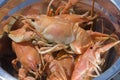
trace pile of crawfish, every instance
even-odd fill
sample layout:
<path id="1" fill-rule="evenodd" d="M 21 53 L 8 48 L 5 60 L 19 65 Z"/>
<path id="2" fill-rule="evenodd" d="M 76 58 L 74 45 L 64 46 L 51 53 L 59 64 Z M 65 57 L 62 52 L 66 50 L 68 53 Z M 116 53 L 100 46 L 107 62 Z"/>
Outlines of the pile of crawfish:
<path id="1" fill-rule="evenodd" d="M 27 14 L 27 11 L 26 14 L 28 15 L 17 14 L 13 15 L 7 19 L 2 27 L 3 28 L 0 36 L 1 38 L 6 34 L 11 40 L 12 49 L 16 55 L 16 59 L 12 60 L 13 67 L 18 71 L 18 78 L 21 80 L 89 80 L 100 75 L 101 71 L 101 66 L 105 61 L 103 55 L 107 53 L 112 47 L 116 47 L 120 42 L 118 38 L 115 34 L 107 34 L 100 32 L 93 31 L 92 29 L 94 21 L 98 16 L 97 14 L 94 15 L 87 12 L 86 13 L 81 15 L 79 14 L 75 14 L 73 9 L 72 7 L 77 4 L 80 0 L 68 0 L 68 2 L 63 2 L 63 6 L 62 4 L 55 10 L 51 8 L 52 3 L 53 4 L 54 0 L 51 0 L 48 5 L 47 9 L 46 10 L 46 14 Z M 88 25 L 92 27 L 88 30 L 84 29 Z M 32 10 L 29 12 L 34 13 Z"/>

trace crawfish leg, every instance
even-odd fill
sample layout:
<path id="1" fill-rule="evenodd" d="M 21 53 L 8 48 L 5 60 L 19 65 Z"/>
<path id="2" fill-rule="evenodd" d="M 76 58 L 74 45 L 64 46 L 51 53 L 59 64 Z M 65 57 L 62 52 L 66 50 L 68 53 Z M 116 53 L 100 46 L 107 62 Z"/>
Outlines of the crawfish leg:
<path id="1" fill-rule="evenodd" d="M 61 10 L 62 9 L 66 6 L 60 6 L 60 8 L 59 6 L 55 12 L 55 15 L 59 15 L 59 14 Z"/>
<path id="2" fill-rule="evenodd" d="M 29 76 L 25 78 L 23 79 L 25 80 L 37 80 L 34 78 Z"/>
<path id="3" fill-rule="evenodd" d="M 37 44 L 39 45 L 46 46 L 50 47 L 54 45 L 50 44 L 49 44 L 42 41 L 38 41 Z"/>
<path id="4" fill-rule="evenodd" d="M 62 44 L 58 44 L 52 47 L 44 47 L 40 48 L 40 49 L 36 47 L 36 48 L 40 54 L 44 54 L 57 51 L 59 50 L 66 49 L 68 47 L 66 45 Z"/>
<path id="5" fill-rule="evenodd" d="M 63 9 L 61 13 L 63 14 L 67 12 L 72 6 L 76 4 L 79 0 L 69 0 L 64 9 Z"/>
<path id="6" fill-rule="evenodd" d="M 14 69 L 17 71 L 18 71 L 17 62 L 20 61 L 16 58 L 17 59 L 12 60 L 12 64 Z"/>
<path id="7" fill-rule="evenodd" d="M 20 68 L 18 74 L 20 80 L 25 80 L 23 79 L 27 76 L 27 72 L 24 68 Z"/>
<path id="8" fill-rule="evenodd" d="M 50 8 L 54 0 L 51 0 L 49 4 L 48 5 L 47 10 L 47 14 L 45 15 L 50 16 L 52 16 L 53 10 L 52 12 L 52 8 L 51 10 Z"/>
<path id="9" fill-rule="evenodd" d="M 25 70 L 27 69 L 21 68 L 20 67 L 18 75 L 20 80 L 36 80 L 34 77 L 30 76 L 27 75 L 28 71 Z"/>

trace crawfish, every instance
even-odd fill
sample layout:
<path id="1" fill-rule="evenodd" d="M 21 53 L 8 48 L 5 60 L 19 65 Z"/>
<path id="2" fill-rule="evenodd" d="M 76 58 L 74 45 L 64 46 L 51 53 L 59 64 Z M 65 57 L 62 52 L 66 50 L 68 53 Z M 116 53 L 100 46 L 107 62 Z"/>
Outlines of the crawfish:
<path id="1" fill-rule="evenodd" d="M 69 54 L 65 55 L 65 53 L 65 52 L 62 52 L 63 53 L 64 53 L 64 54 L 64 55 L 56 59 L 59 61 L 59 62 L 63 67 L 65 71 L 67 78 L 67 80 L 70 80 L 71 78 L 74 67 L 74 61 L 75 61 L 73 57 L 74 56 L 72 56 Z M 60 51 L 60 55 L 61 53 Z M 67 63 L 67 64 L 66 65 L 66 63 Z"/>
<path id="2" fill-rule="evenodd" d="M 93 45 L 93 41 L 92 37 L 94 37 L 94 35 L 90 35 L 89 32 L 88 32 L 83 29 L 79 27 L 79 23 L 89 22 L 90 21 L 94 19 L 92 18 L 84 17 L 84 18 L 79 15 L 71 14 L 73 15 L 64 14 L 63 15 L 53 16 L 52 17 L 45 15 L 37 15 L 23 16 L 24 18 L 24 22 L 23 20 L 24 24 L 25 24 L 34 29 L 34 31 L 41 35 L 42 35 L 42 36 L 46 41 L 47 39 L 47 43 L 63 44 L 68 45 L 69 45 L 74 52 L 78 54 L 82 54 L 92 43 Z M 8 35 L 13 41 L 18 42 L 17 40 L 20 38 L 16 37 L 16 33 L 18 33 L 18 31 L 16 30 L 14 31 L 10 31 L 10 34 Z M 96 32 L 95 31 L 96 34 L 95 35 L 98 34 L 97 37 L 101 36 L 102 37 L 108 37 L 109 35 Z M 30 39 L 34 39 L 35 37 L 34 36 L 31 38 L 30 36 Z M 26 35 L 22 34 L 21 33 L 21 37 Z M 44 52 L 41 52 L 42 54 L 47 52 L 42 51 Z M 22 39 L 22 37 L 20 41 L 21 43 Z M 63 47 L 63 49 L 65 48 L 67 47 Z M 93 33 L 95 33 L 94 32 L 90 32 Z M 24 37 L 23 40 L 24 42 Z M 29 40 L 28 38 L 27 40 Z M 63 17 L 65 18 L 62 18 Z"/>
<path id="3" fill-rule="evenodd" d="M 55 53 L 50 54 L 46 54 L 44 55 L 44 59 L 47 65 L 45 71 L 46 71 L 48 75 L 47 80 L 70 80 L 71 78 L 71 77 L 73 70 L 74 64 L 74 60 L 73 56 L 69 55 L 71 54 L 64 55 L 67 53 L 65 51 L 62 51 L 58 52 L 56 57 L 51 56 Z"/>
<path id="4" fill-rule="evenodd" d="M 100 55 L 104 55 L 106 51 L 107 51 L 111 48 L 115 46 L 120 43 L 120 41 L 116 41 L 116 42 L 109 43 L 103 46 L 99 46 L 102 44 L 99 42 L 98 42 L 94 45 L 88 48 L 83 55 L 80 55 L 76 63 L 72 76 L 71 80 L 89 80 L 91 76 L 92 77 L 96 77 L 100 75 L 100 73 L 98 73 L 102 70 L 101 69 L 99 65 L 102 65 L 100 64 L 104 63 L 104 59 L 100 57 L 102 56 Z M 96 72 L 96 75 L 93 74 L 93 72 Z"/>
<path id="5" fill-rule="evenodd" d="M 57 62 L 57 60 L 53 58 L 54 57 L 48 54 L 47 53 L 44 57 L 44 58 L 48 65 L 47 70 L 48 68 L 47 72 L 48 76 L 47 80 L 67 80 L 67 76 L 63 67 L 59 62 L 58 60 Z"/>
<path id="6" fill-rule="evenodd" d="M 41 64 L 41 60 L 39 55 L 37 51 L 31 43 L 32 42 L 22 42 L 20 43 L 12 42 L 12 47 L 15 53 L 16 53 L 17 59 L 13 60 L 12 62 L 14 67 L 17 67 L 15 66 L 18 61 L 21 63 L 21 69 L 19 69 L 20 71 L 19 70 L 19 75 L 20 79 L 24 78 L 25 76 L 22 74 L 24 71 L 24 75 L 26 73 L 27 75 L 27 72 L 32 72 L 36 74 L 37 75 L 38 75 L 40 64 Z M 25 72 L 24 70 L 25 68 Z M 21 71 L 22 73 L 20 73 Z"/>

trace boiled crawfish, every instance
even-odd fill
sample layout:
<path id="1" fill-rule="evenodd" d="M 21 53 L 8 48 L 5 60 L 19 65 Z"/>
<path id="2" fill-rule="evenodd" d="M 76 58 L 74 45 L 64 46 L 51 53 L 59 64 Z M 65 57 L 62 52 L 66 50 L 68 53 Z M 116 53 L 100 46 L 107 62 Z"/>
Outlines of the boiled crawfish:
<path id="1" fill-rule="evenodd" d="M 87 16 L 87 18 L 83 18 L 79 15 L 74 15 L 76 14 L 70 15 L 66 14 L 64 15 L 65 14 L 51 17 L 44 15 L 39 15 L 41 16 L 36 15 L 30 16 L 25 16 L 25 20 L 23 20 L 24 24 L 24 26 L 22 28 L 12 31 L 11 30 L 9 35 L 8 35 L 13 41 L 17 42 L 21 42 L 26 40 L 35 39 L 36 35 L 33 33 L 37 33 L 41 35 L 39 36 L 46 40 L 45 42 L 49 43 L 62 44 L 69 45 L 73 51 L 77 54 L 82 54 L 90 45 L 94 43 L 92 38 L 91 37 L 91 36 L 94 37 L 93 33 L 95 33 L 93 32 L 90 33 L 93 35 L 91 35 L 86 31 L 84 29 L 80 28 L 78 24 L 79 24 L 79 21 L 82 25 L 82 23 L 87 22 L 91 20 L 91 17 L 90 20 Z M 96 34 L 94 35 L 99 34 L 97 37 L 101 36 L 104 37 L 109 37 L 109 35 L 95 32 L 96 33 Z M 34 30 L 33 32 L 29 31 L 28 32 L 26 27 L 28 27 L 28 26 L 33 28 Z M 46 51 L 40 51 L 42 52 L 38 51 L 42 54 L 46 53 Z M 64 49 L 67 47 L 63 46 L 63 50 Z M 21 34 L 17 32 L 19 32 L 20 30 Z M 29 34 L 29 37 L 26 37 L 26 35 L 28 36 Z M 25 38 L 30 38 L 28 39 L 23 39 Z M 64 18 L 61 17 L 65 16 L 64 17 Z"/>
<path id="2" fill-rule="evenodd" d="M 47 80 L 70 80 L 71 78 L 71 77 L 73 70 L 74 64 L 74 60 L 73 56 L 69 55 L 65 55 L 65 54 L 61 57 L 55 59 L 52 55 L 48 54 L 47 53 L 44 57 L 45 60 L 48 66 L 47 68 L 46 66 L 47 70 L 46 71 L 48 75 Z M 63 52 L 58 53 L 58 54 L 62 53 L 66 53 L 62 51 Z"/>
<path id="3" fill-rule="evenodd" d="M 23 68 L 18 72 L 25 73 L 21 79 L 25 78 L 27 73 L 31 73 L 31 71 L 36 74 L 34 75 L 39 75 L 40 73 L 38 67 L 40 67 L 39 64 L 41 64 L 40 55 L 48 55 L 43 61 L 50 63 L 49 67 L 54 66 L 53 68 L 49 68 L 49 72 L 51 72 L 51 76 L 50 74 L 48 78 L 49 79 L 53 78 L 54 75 L 60 79 L 67 80 L 66 74 L 64 70 L 63 66 L 59 65 L 61 64 L 51 56 L 49 57 L 49 53 L 53 53 L 62 50 L 62 49 L 68 53 L 79 54 L 81 54 L 76 62 L 76 63 L 72 76 L 72 80 L 85 80 L 89 79 L 89 76 L 95 77 L 91 74 L 94 72 L 98 73 L 96 74 L 98 75 L 99 74 L 98 69 L 100 72 L 100 68 L 99 66 L 102 62 L 100 55 L 105 52 L 109 50 L 112 47 L 118 44 L 120 41 L 117 41 L 117 39 L 110 35 L 101 33 L 99 32 L 94 32 L 89 30 L 85 30 L 80 26 L 86 23 L 87 25 L 92 24 L 92 19 L 93 21 L 96 17 L 97 16 L 90 17 L 92 16 L 88 16 L 88 12 L 83 15 L 71 14 L 64 14 L 71 6 L 76 4 L 78 0 L 69 0 L 68 4 L 64 7 L 62 12 L 60 12 L 60 15 L 56 15 L 56 14 L 52 16 L 51 14 L 43 15 L 45 14 L 39 15 L 26 15 L 28 16 L 21 15 L 12 17 L 13 21 L 14 20 L 11 26 L 9 26 L 10 22 L 4 27 L 4 31 L 8 33 L 9 38 L 13 40 L 12 45 L 15 52 L 17 56 L 17 60 L 23 65 Z M 107 45 L 102 46 L 99 42 L 103 42 L 110 39 L 114 42 Z M 57 67 L 61 69 L 57 72 L 61 74 L 59 75 L 54 74 L 54 70 L 52 70 L 57 68 Z M 15 25 L 18 28 L 12 29 Z M 46 13 L 50 13 L 52 12 L 48 12 Z M 49 59 L 50 57 L 50 60 L 46 60 Z M 74 1 L 74 3 L 71 2 Z M 17 25 L 14 24 L 18 23 L 17 24 Z"/>
<path id="4" fill-rule="evenodd" d="M 106 52 L 111 48 L 120 43 L 120 41 L 115 41 L 117 42 L 113 42 L 103 46 L 100 46 L 100 44 L 102 43 L 98 42 L 94 45 L 88 48 L 83 55 L 80 55 L 76 63 L 72 76 L 71 80 L 90 80 L 91 77 L 96 77 L 100 75 L 101 70 L 100 65 L 102 65 L 104 63 L 104 59 L 100 56 L 106 53 L 104 52 Z M 95 73 L 97 74 L 93 75 L 94 71 Z"/>
<path id="5" fill-rule="evenodd" d="M 51 17 L 44 15 L 37 16 L 35 15 L 31 16 L 25 16 L 26 19 L 22 21 L 27 25 L 27 26 L 24 26 L 20 28 L 20 30 L 18 29 L 14 31 L 10 31 L 9 37 L 13 40 L 13 41 L 18 42 L 17 32 L 21 30 L 22 31 L 24 31 L 24 33 L 26 34 L 23 34 L 18 33 L 20 37 L 21 36 L 26 36 L 26 35 L 29 31 L 28 29 L 27 31 L 27 27 L 28 26 L 34 30 L 29 32 L 31 32 L 35 35 L 29 37 L 27 37 L 31 39 L 27 39 L 21 38 L 21 42 L 32 39 L 36 39 L 36 35 L 35 33 L 40 34 L 40 36 L 38 35 L 37 34 L 38 38 L 37 40 L 34 40 L 39 43 L 40 41 L 40 44 L 38 45 L 44 46 L 39 48 L 41 49 L 37 51 L 41 54 L 43 54 L 53 52 L 63 49 L 66 51 L 66 47 L 67 49 L 69 45 L 73 53 L 77 54 L 81 54 L 78 60 L 80 59 L 80 63 L 79 61 L 77 62 L 72 75 L 72 80 L 81 80 L 88 79 L 84 77 L 90 77 L 88 76 L 92 74 L 92 72 L 96 71 L 97 74 L 99 74 L 97 70 L 97 69 L 101 70 L 100 69 L 98 65 L 102 62 L 99 63 L 99 62 L 92 63 L 92 61 L 97 61 L 100 57 L 97 56 L 98 55 L 100 56 L 101 50 L 99 53 L 99 50 L 103 49 L 107 49 L 104 51 L 107 51 L 112 47 L 118 44 L 119 42 L 119 41 L 114 43 L 114 45 L 112 44 L 111 43 L 110 48 L 108 45 L 104 45 L 108 47 L 107 48 L 102 46 L 100 43 L 97 45 L 101 47 L 101 48 L 95 46 L 93 49 L 89 49 L 94 45 L 96 45 L 97 41 L 101 41 L 100 42 L 106 40 L 112 37 L 113 39 L 112 35 L 111 37 L 109 35 L 97 32 L 87 31 L 79 27 L 78 22 L 79 24 L 79 20 L 76 20 L 75 22 L 76 17 L 74 17 L 74 15 L 70 15 L 61 19 L 61 15 Z M 92 59 L 90 63 L 89 57 L 91 56 L 93 60 Z M 63 71 L 62 74 L 66 75 L 63 69 L 60 71 Z M 63 80 L 66 80 L 66 78 L 64 75 Z M 53 63 L 57 64 L 59 63 L 55 62 Z M 48 78 L 50 78 L 54 75 L 52 75 Z M 80 75 L 78 72 L 79 70 L 80 72 Z M 87 19 L 86 17 L 87 21 L 90 21 Z M 91 52 L 88 50 L 92 50 Z M 81 69 L 84 71 L 80 71 Z M 72 19 L 71 16 L 73 16 Z M 43 40 L 41 39 L 42 37 L 43 39 Z M 98 60 L 101 61 L 101 60 L 102 59 Z M 64 16 L 63 14 L 62 17 Z M 77 16 L 76 14 L 75 16 Z M 64 23 L 63 21 L 64 19 Z M 23 28 L 24 30 L 22 30 Z M 104 52 L 103 50 L 102 52 Z M 95 56 L 93 55 L 97 55 Z M 15 33 L 17 34 L 14 34 Z M 14 36 L 16 37 L 13 37 Z M 92 76 L 93 78 L 93 75 Z"/>
<path id="6" fill-rule="evenodd" d="M 24 42 L 20 43 L 12 42 L 12 48 L 13 48 L 15 53 L 16 53 L 17 58 L 14 60 L 12 62 L 15 68 L 17 67 L 17 62 L 20 62 L 21 64 L 21 69 L 19 69 L 19 76 L 20 80 L 22 80 L 28 75 L 26 75 L 29 71 L 29 73 L 33 73 L 36 77 L 36 78 L 39 76 L 37 76 L 39 73 L 40 66 L 41 64 L 41 60 L 39 55 L 37 51 L 33 46 L 31 43 L 32 42 Z"/>

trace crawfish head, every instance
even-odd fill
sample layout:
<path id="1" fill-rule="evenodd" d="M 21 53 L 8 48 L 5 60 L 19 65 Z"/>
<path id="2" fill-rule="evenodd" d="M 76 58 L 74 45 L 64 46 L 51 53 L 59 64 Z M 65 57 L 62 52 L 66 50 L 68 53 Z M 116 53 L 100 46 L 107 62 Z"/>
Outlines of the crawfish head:
<path id="1" fill-rule="evenodd" d="M 29 71 L 34 70 L 32 71 L 37 71 L 38 68 L 37 68 L 40 63 L 41 63 L 40 60 L 39 54 L 38 54 L 36 50 L 30 42 L 26 42 L 18 43 L 12 42 L 12 47 L 14 51 L 16 54 L 17 58 L 24 68 Z"/>

